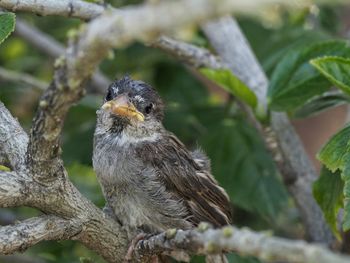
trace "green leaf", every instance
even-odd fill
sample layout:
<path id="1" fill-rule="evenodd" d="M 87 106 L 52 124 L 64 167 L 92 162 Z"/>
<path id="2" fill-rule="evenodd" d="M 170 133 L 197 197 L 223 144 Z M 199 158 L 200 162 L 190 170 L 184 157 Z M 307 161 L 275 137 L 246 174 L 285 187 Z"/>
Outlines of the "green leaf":
<path id="1" fill-rule="evenodd" d="M 216 70 L 207 68 L 203 68 L 199 71 L 208 78 L 213 81 L 217 84 L 222 88 L 226 90 L 235 96 L 242 101 L 254 108 L 257 106 L 257 99 L 255 95 L 244 83 L 231 73 L 231 71 L 226 69 L 220 69 Z"/>
<path id="2" fill-rule="evenodd" d="M 327 92 L 323 94 L 312 99 L 304 105 L 296 110 L 293 114 L 293 117 L 298 118 L 303 118 L 315 115 L 327 109 L 331 108 L 348 103 L 350 102 L 350 98 L 348 95 L 344 94 L 341 92 L 336 92 L 330 91 L 332 92 Z"/>
<path id="3" fill-rule="evenodd" d="M 310 63 L 323 75 L 332 83 L 339 88 L 345 92 L 345 93 L 350 94 L 350 59 L 345 58 L 341 57 L 322 57 L 324 58 L 319 58 L 311 60 Z"/>
<path id="4" fill-rule="evenodd" d="M 11 169 L 3 165 L 0 165 L 0 171 L 11 171 Z"/>
<path id="5" fill-rule="evenodd" d="M 345 168 L 344 157 L 348 151 L 347 145 L 350 140 L 350 124 L 344 128 L 332 137 L 327 143 L 321 150 L 318 154 L 318 159 L 329 169 L 334 172 L 338 169 L 342 170 Z"/>
<path id="6" fill-rule="evenodd" d="M 283 111 L 292 110 L 302 105 L 311 98 L 324 92 L 331 86 L 330 82 L 321 75 L 321 73 L 312 66 L 309 61 L 318 57 L 331 56 L 339 56 L 350 57 L 350 48 L 347 42 L 341 41 L 331 41 L 329 42 L 323 42 L 298 48 L 287 53 L 275 69 L 272 75 L 270 85 L 268 91 L 268 98 L 271 109 L 279 111 Z"/>
<path id="7" fill-rule="evenodd" d="M 334 172 L 339 169 L 341 173 L 341 177 L 344 182 L 344 187 L 343 191 L 344 197 L 344 206 L 343 229 L 346 231 L 350 229 L 350 125 L 343 129 L 331 138 L 329 142 L 324 146 L 318 155 L 318 157 L 322 163 L 326 165 L 330 170 Z"/>
<path id="8" fill-rule="evenodd" d="M 14 31 L 15 25 L 15 14 L 13 13 L 0 13 L 0 44 Z"/>
<path id="9" fill-rule="evenodd" d="M 217 119 L 211 123 L 204 123 L 209 131 L 198 139 L 200 143 L 211 159 L 213 173 L 222 186 L 224 186 L 234 204 L 249 211 L 259 214 L 266 218 L 274 218 L 287 206 L 288 196 L 275 168 L 273 161 L 265 149 L 263 143 L 254 129 L 253 129 L 242 120 L 223 119 L 218 121 Z M 208 110 L 204 113 L 208 116 Z M 203 120 L 207 117 L 203 116 Z"/>
<path id="10" fill-rule="evenodd" d="M 324 214 L 325 218 L 327 222 L 330 226 L 334 234 L 339 241 L 341 238 L 340 234 L 337 228 L 337 216 L 339 209 L 343 207 L 343 191 L 344 183 L 341 178 L 339 169 L 334 173 L 327 169 L 328 168 L 323 167 L 320 176 L 313 186 L 313 194 L 315 198 L 322 210 Z"/>

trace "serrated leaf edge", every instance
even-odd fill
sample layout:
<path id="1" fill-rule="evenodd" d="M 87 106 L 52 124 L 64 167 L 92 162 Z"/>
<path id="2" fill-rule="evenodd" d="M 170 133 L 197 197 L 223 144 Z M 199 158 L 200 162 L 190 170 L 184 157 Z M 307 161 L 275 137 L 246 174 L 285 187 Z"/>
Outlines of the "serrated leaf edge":
<path id="1" fill-rule="evenodd" d="M 5 14 L 9 14 L 13 16 L 14 19 L 14 23 L 12 28 L 5 37 L 1 40 L 0 39 L 0 44 L 1 44 L 9 37 L 12 32 L 14 32 L 16 23 L 16 14 L 11 12 L 7 12 L 3 13 L 0 13 L 0 16 Z"/>

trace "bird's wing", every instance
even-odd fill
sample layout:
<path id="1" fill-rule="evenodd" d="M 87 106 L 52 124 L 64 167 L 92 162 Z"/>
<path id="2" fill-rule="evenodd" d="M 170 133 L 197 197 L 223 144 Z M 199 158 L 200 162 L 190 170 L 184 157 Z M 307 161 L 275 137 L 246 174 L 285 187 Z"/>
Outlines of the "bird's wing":
<path id="1" fill-rule="evenodd" d="M 208 222 L 217 227 L 230 224 L 232 219 L 231 205 L 228 197 L 222 186 L 221 188 L 207 169 L 203 169 L 193 158 L 193 156 L 179 140 L 173 134 L 168 134 L 159 141 L 151 143 L 144 142 L 142 146 L 138 148 L 137 152 L 144 161 L 146 165 L 151 165 L 156 171 L 158 175 L 158 179 L 165 186 L 167 190 L 171 192 L 176 196 L 184 201 L 189 211 L 189 216 L 187 220 L 196 225 L 202 221 Z"/>

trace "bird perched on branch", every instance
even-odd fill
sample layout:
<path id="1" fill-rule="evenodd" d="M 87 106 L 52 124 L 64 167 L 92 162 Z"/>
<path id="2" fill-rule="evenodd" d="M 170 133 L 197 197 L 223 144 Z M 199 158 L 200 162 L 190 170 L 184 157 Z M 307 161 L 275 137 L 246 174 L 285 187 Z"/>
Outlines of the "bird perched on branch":
<path id="1" fill-rule="evenodd" d="M 102 188 L 109 209 L 126 229 L 130 236 L 134 236 L 140 231 L 147 233 L 159 233 L 170 228 L 191 229 L 203 221 L 211 223 L 215 227 L 230 224 L 232 217 L 229 199 L 223 188 L 219 186 L 217 182 L 211 174 L 209 160 L 199 149 L 191 153 L 175 135 L 165 129 L 162 124 L 164 112 L 164 105 L 156 90 L 144 82 L 132 80 L 129 76 L 110 84 L 102 108 L 96 112 L 98 116 L 94 139 L 93 165 Z"/>

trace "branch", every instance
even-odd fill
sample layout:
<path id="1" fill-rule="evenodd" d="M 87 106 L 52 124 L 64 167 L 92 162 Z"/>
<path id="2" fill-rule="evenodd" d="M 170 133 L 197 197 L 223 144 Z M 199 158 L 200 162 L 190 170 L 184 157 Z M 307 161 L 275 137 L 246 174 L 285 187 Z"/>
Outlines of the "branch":
<path id="1" fill-rule="evenodd" d="M 90 201 L 85 198 L 65 177 L 61 177 L 47 185 L 34 181 L 30 176 L 19 173 L 0 171 L 0 207 L 12 207 L 23 205 L 39 209 L 52 216 L 48 217 L 47 224 L 51 223 L 51 218 L 55 218 L 53 222 L 67 222 L 70 224 L 55 224 L 53 228 L 47 228 L 44 221 L 26 221 L 13 228 L 0 228 L 0 253 L 12 253 L 19 250 L 22 251 L 26 248 L 42 240 L 70 239 L 77 240 L 100 255 L 109 262 L 122 262 L 127 249 L 128 239 L 122 228 L 114 219 L 107 216 Z M 33 224 L 27 224 L 27 222 L 33 222 Z M 10 231 L 13 235 L 9 236 Z M 71 230 L 69 227 L 75 227 Z"/>
<path id="2" fill-rule="evenodd" d="M 313 241 L 331 244 L 333 240 L 332 235 L 324 219 L 322 212 L 313 197 L 312 192 L 312 184 L 317 178 L 316 172 L 299 138 L 285 113 L 280 113 L 272 112 L 271 119 L 272 136 L 266 133 L 269 128 L 260 130 L 268 146 L 277 145 L 277 149 L 269 149 L 283 155 L 278 157 L 279 161 L 277 164 L 288 189 L 292 196 L 299 210 L 308 235 Z M 268 85 L 268 81 L 260 65 L 252 52 L 250 47 L 236 22 L 231 17 L 227 17 L 205 24 L 202 28 L 215 49 L 234 74 L 246 83 L 256 94 L 261 105 L 266 106 L 266 96 Z M 272 144 L 269 140 L 273 140 Z"/>
<path id="3" fill-rule="evenodd" d="M 54 0 L 19 0 L 21 1 L 13 0 L 1 0 L 0 5 L 1 7 L 13 12 L 24 11 L 28 11 L 42 16 L 53 15 L 57 15 L 69 17 L 79 18 L 84 20 L 88 20 L 95 17 L 99 15 L 103 12 L 104 8 L 105 7 L 79 0 L 70 1 L 72 0 L 62 0 L 58 1 Z"/>
<path id="4" fill-rule="evenodd" d="M 14 172 L 10 172 L 0 171 L 0 207 L 4 208 L 7 207 L 14 207 L 19 206 L 25 204 L 26 200 L 26 196 L 28 193 L 25 182 L 29 180 L 24 176 L 20 174 Z"/>
<path id="5" fill-rule="evenodd" d="M 18 82 L 42 90 L 47 89 L 45 88 L 49 85 L 45 82 L 35 78 L 30 75 L 25 73 L 21 73 L 14 71 L 8 70 L 4 68 L 0 67 L 0 79 L 7 81 L 16 82 Z"/>
<path id="6" fill-rule="evenodd" d="M 0 101 L 0 159 L 4 159 L 8 161 L 12 169 L 16 170 L 20 170 L 24 168 L 26 149 L 28 141 L 28 137 L 18 122 L 10 113 Z"/>
<path id="7" fill-rule="evenodd" d="M 175 40 L 165 36 L 162 36 L 150 44 L 153 47 L 158 48 L 166 52 L 175 57 L 181 61 L 197 68 L 206 67 L 216 69 L 224 68 L 226 67 L 223 63 L 220 58 L 215 56 L 209 51 L 207 49 L 198 47 L 190 44 Z"/>
<path id="8" fill-rule="evenodd" d="M 24 251 L 29 247 L 34 245 L 41 241 L 54 240 L 65 240 L 70 238 L 76 235 L 82 230 L 80 225 L 73 220 L 67 220 L 63 219 L 53 216 L 41 216 L 43 217 L 32 218 L 24 221 L 20 223 L 14 225 L 4 226 L 0 228 L 0 254 L 10 254 L 16 251 Z"/>
<path id="9" fill-rule="evenodd" d="M 89 20 L 95 18 L 103 13 L 105 9 L 103 6 L 78 0 L 62 0 L 58 1 L 54 0 L 0 0 L 0 7 L 4 8 L 10 11 L 16 12 L 20 11 L 31 12 L 42 16 L 55 15 L 78 18 L 85 20 Z M 227 1 L 223 1 L 223 6 L 229 3 L 226 15 L 232 11 L 237 13 L 252 14 L 256 14 L 260 12 L 262 8 L 266 8 L 275 5 L 283 5 L 290 8 L 298 8 L 300 9 L 308 7 L 315 2 L 319 4 L 326 3 L 340 4 L 347 3 L 347 0 L 329 0 L 307 1 L 295 1 L 273 0 L 244 0 L 239 1 L 231 1 L 231 4 Z"/>
<path id="10" fill-rule="evenodd" d="M 56 40 L 49 35 L 28 24 L 24 20 L 23 22 L 20 18 L 16 18 L 16 25 L 15 34 L 24 39 L 32 45 L 45 53 L 51 57 L 56 58 L 64 54 L 65 50 L 64 46 Z M 110 83 L 110 80 L 105 76 L 98 70 L 93 75 L 91 81 L 92 87 L 94 92 L 105 93 L 106 89 Z M 102 7 L 98 5 L 89 4 L 90 7 L 95 6 L 96 12 Z M 72 2 L 73 5 L 76 2 Z"/>
<path id="11" fill-rule="evenodd" d="M 186 231 L 173 229 L 145 240 L 138 242 L 134 253 L 136 258 L 141 259 L 156 254 L 160 254 L 165 251 L 184 251 L 193 254 L 207 255 L 210 254 L 218 254 L 224 252 L 235 252 L 241 255 L 253 256 L 266 262 L 286 262 L 303 263 L 307 262 L 328 263 L 345 263 L 350 262 L 350 257 L 337 254 L 332 252 L 326 248 L 318 245 L 312 245 L 300 240 L 290 240 L 271 236 L 265 233 L 259 233 L 246 229 L 239 229 L 235 227 L 225 227 L 222 229 L 209 229 L 205 231 L 191 230 Z"/>
<path id="12" fill-rule="evenodd" d="M 59 157 L 60 153 L 59 139 L 65 117 L 71 105 L 76 102 L 82 97 L 84 84 L 101 60 L 107 56 L 109 50 L 113 47 L 120 47 L 125 46 L 137 39 L 152 41 L 161 33 L 192 23 L 199 23 L 206 19 L 224 14 L 238 7 L 235 2 L 227 0 L 219 2 L 215 0 L 182 0 L 174 2 L 170 1 L 162 2 L 157 5 L 149 5 L 137 6 L 123 10 L 107 12 L 103 15 L 93 20 L 86 28 L 82 29 L 77 39 L 72 39 L 64 58 L 58 61 L 54 79 L 51 85 L 43 95 L 38 112 L 35 118 L 29 145 L 28 160 L 33 173 L 38 176 L 48 177 L 49 171 L 60 171 Z M 169 14 L 168 10 L 177 10 Z"/>
<path id="13" fill-rule="evenodd" d="M 0 262 L 5 263 L 47 263 L 47 261 L 43 259 L 37 257 L 33 257 L 29 255 L 0 255 Z"/>

